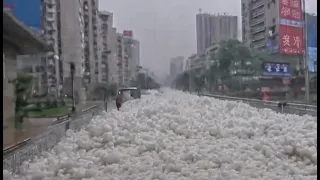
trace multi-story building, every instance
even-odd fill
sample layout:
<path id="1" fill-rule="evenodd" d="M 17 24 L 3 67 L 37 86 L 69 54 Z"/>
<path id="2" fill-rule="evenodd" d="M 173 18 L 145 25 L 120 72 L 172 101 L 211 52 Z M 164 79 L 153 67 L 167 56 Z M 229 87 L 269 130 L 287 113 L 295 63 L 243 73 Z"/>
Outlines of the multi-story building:
<path id="1" fill-rule="evenodd" d="M 60 17 L 61 17 L 59 22 L 60 26 L 59 33 L 60 31 L 60 38 L 61 46 L 59 59 L 61 59 L 63 63 L 62 66 L 63 72 L 63 88 L 66 93 L 71 93 L 71 81 L 70 62 L 74 63 L 75 67 L 74 82 L 75 88 L 78 92 L 83 89 L 83 81 L 82 77 L 83 77 L 85 61 L 84 50 L 85 46 L 84 45 L 84 24 L 82 6 L 81 1 L 68 1 L 60 0 Z"/>
<path id="2" fill-rule="evenodd" d="M 95 83 L 99 82 L 99 71 L 98 66 L 99 68 L 100 60 L 99 53 L 101 52 L 99 49 L 99 45 L 102 45 L 99 41 L 99 31 L 100 33 L 99 26 L 98 0 L 83 0 L 82 5 L 83 12 L 84 16 L 84 30 L 85 48 L 84 52 L 85 62 L 85 68 L 84 79 L 86 84 Z"/>
<path id="3" fill-rule="evenodd" d="M 124 69 L 125 83 L 129 85 L 131 81 L 135 79 L 137 75 L 138 71 L 138 66 L 140 66 L 140 62 L 139 55 L 140 55 L 139 48 L 139 41 L 134 39 L 131 37 L 125 36 L 124 38 L 123 36 L 124 42 L 125 54 Z"/>
<path id="4" fill-rule="evenodd" d="M 109 74 L 110 76 L 109 69 L 109 54 L 111 53 L 110 49 L 109 38 L 111 38 L 112 32 L 113 18 L 113 14 L 109 12 L 105 11 L 100 11 L 99 13 L 99 17 L 101 24 L 101 34 L 102 46 L 101 51 L 102 49 L 101 56 L 101 67 L 99 67 L 101 72 L 99 75 L 100 77 L 101 75 L 101 82 L 108 83 L 109 81 Z"/>
<path id="5" fill-rule="evenodd" d="M 285 62 L 290 64 L 290 71 L 295 69 L 299 70 L 303 67 L 302 54 L 300 53 L 280 53 L 280 46 L 282 39 L 280 38 L 281 34 L 280 29 L 280 23 L 287 27 L 301 25 L 301 13 L 299 13 L 301 6 L 300 1 L 277 1 L 255 0 L 241 0 L 242 22 L 242 39 L 249 47 L 258 49 L 265 50 L 271 53 L 274 62 Z M 287 18 L 280 18 L 280 3 L 290 3 L 297 2 L 300 7 L 293 9 L 300 14 L 299 20 L 293 21 L 298 25 L 293 25 L 283 24 L 283 22 L 287 22 Z M 291 7 L 290 6 L 292 4 L 287 4 L 289 7 L 289 12 Z"/>
<path id="6" fill-rule="evenodd" d="M 63 59 L 61 59 L 61 43 L 60 30 L 61 26 L 60 21 L 60 13 L 62 12 L 60 8 L 60 1 L 54 0 L 49 0 L 47 1 L 42 1 L 42 7 L 41 5 L 42 13 L 42 28 L 43 36 L 46 40 L 46 42 L 51 46 L 51 50 L 47 52 L 45 56 L 43 56 L 41 64 L 45 67 L 44 78 L 42 78 L 42 85 L 46 87 L 49 95 L 54 96 L 59 96 L 61 92 L 61 88 L 63 84 Z"/>
<path id="7" fill-rule="evenodd" d="M 108 40 L 108 45 L 110 49 L 110 52 L 108 56 L 108 68 L 109 66 L 108 73 L 109 83 L 112 83 L 119 84 L 118 63 L 118 39 L 117 41 L 118 36 L 116 28 L 112 28 L 110 32 L 110 37 Z"/>
<path id="8" fill-rule="evenodd" d="M 215 15 L 214 15 L 206 13 L 201 13 L 200 11 L 200 13 L 196 15 L 196 20 L 197 42 L 197 53 L 200 54 L 205 52 L 205 50 L 213 44 L 218 43 L 221 41 L 226 40 L 233 39 L 237 39 L 238 33 L 237 34 L 238 30 L 237 16 L 233 16 L 225 14 L 219 15 L 221 14 Z"/>
<path id="9" fill-rule="evenodd" d="M 123 34 L 119 33 L 117 33 L 117 65 L 118 73 L 117 71 L 118 77 L 118 85 L 123 86 L 125 86 L 125 83 L 124 78 L 125 80 L 124 73 L 124 66 L 125 56 L 124 45 L 124 41 Z"/>
<path id="10" fill-rule="evenodd" d="M 173 79 L 174 78 L 178 75 L 183 72 L 183 67 L 184 57 L 182 56 L 176 56 L 178 57 L 171 58 L 170 63 L 170 75 Z"/>
<path id="11" fill-rule="evenodd" d="M 208 48 L 206 50 L 206 61 L 205 66 L 206 64 L 206 69 L 209 69 L 211 66 L 212 65 L 216 62 L 217 62 L 218 58 L 217 60 L 217 55 L 219 48 L 219 44 L 214 44 L 212 45 Z"/>
<path id="12" fill-rule="evenodd" d="M 82 2 L 80 1 L 47 0 L 38 0 L 41 11 L 38 15 L 41 22 L 40 33 L 46 41 L 46 43 L 50 46 L 50 50 L 43 54 L 29 57 L 25 56 L 19 57 L 19 61 L 25 61 L 28 63 L 20 62 L 21 66 L 26 66 L 25 68 L 21 67 L 20 69 L 27 69 L 31 66 L 36 67 L 40 66 L 44 68 L 40 79 L 42 88 L 39 88 L 50 96 L 59 96 L 63 93 L 69 93 L 64 91 L 68 91 L 70 88 L 70 68 L 69 63 L 72 62 L 75 64 L 75 84 L 78 90 L 82 88 L 82 76 L 84 61 L 83 43 L 84 41 L 83 24 Z M 31 59 L 36 59 L 33 61 L 28 61 Z M 36 60 L 40 57 L 40 61 Z"/>

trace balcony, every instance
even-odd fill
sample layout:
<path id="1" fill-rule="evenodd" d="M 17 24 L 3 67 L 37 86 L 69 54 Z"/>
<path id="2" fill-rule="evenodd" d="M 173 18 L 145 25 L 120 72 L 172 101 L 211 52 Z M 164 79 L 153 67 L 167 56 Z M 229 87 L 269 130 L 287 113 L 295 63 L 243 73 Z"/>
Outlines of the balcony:
<path id="1" fill-rule="evenodd" d="M 264 5 L 265 4 L 265 0 L 258 0 L 254 2 L 253 2 L 251 7 L 253 7 L 251 9 L 253 10 L 258 8 Z"/>
<path id="2" fill-rule="evenodd" d="M 263 14 L 264 14 L 265 10 L 266 9 L 263 8 L 259 9 L 256 11 L 252 13 L 252 18 L 254 18 Z"/>
<path id="3" fill-rule="evenodd" d="M 250 24 L 251 24 L 251 28 L 252 27 L 261 23 L 264 23 L 265 19 L 263 18 L 256 18 L 258 19 L 253 19 Z"/>
<path id="4" fill-rule="evenodd" d="M 55 14 L 50 12 L 51 13 L 47 13 L 46 16 L 46 20 L 49 21 L 55 21 Z"/>
<path id="5" fill-rule="evenodd" d="M 266 28 L 263 26 L 259 26 L 257 27 L 253 27 L 251 30 L 252 34 L 256 34 L 262 32 L 263 30 L 264 32 Z"/>
<path id="6" fill-rule="evenodd" d="M 50 13 L 56 13 L 57 11 L 56 10 L 56 6 L 51 4 L 47 4 L 47 8 L 46 11 Z"/>
<path id="7" fill-rule="evenodd" d="M 50 59 L 48 63 L 48 66 L 50 67 L 54 66 L 52 67 L 55 67 L 55 63 L 54 60 Z"/>
<path id="8" fill-rule="evenodd" d="M 260 34 L 262 35 L 253 36 L 252 38 L 252 42 L 259 41 L 263 39 L 265 39 L 265 34 Z"/>
<path id="9" fill-rule="evenodd" d="M 265 41 L 260 41 L 262 42 L 253 43 L 253 47 L 259 49 L 266 47 L 265 46 Z"/>

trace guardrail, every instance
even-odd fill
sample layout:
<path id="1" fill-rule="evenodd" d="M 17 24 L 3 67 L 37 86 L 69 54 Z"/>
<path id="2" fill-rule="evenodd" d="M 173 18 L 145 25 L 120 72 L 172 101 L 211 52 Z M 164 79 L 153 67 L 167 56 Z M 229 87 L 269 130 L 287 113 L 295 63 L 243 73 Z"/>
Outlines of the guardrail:
<path id="1" fill-rule="evenodd" d="M 13 146 L 8 148 L 3 151 L 3 170 L 7 170 L 13 173 L 18 173 L 21 165 L 24 161 L 32 159 L 33 157 L 41 154 L 41 152 L 46 151 L 54 147 L 61 139 L 65 134 L 68 129 L 71 129 L 77 131 L 81 129 L 85 125 L 89 123 L 94 116 L 102 112 L 105 108 L 101 105 L 97 105 L 90 108 L 81 111 L 74 114 L 70 114 L 59 118 L 48 128 L 46 132 L 35 137 L 30 138 Z"/>
<path id="2" fill-rule="evenodd" d="M 242 98 L 226 96 L 209 94 L 201 93 L 197 94 L 200 96 L 206 96 L 215 98 L 223 100 L 239 101 L 250 104 L 251 106 L 259 108 L 268 108 L 273 110 L 277 112 L 291 114 L 303 115 L 307 114 L 313 116 L 317 116 L 317 106 L 304 104 L 291 103 L 285 102 L 265 101 L 254 99 Z"/>

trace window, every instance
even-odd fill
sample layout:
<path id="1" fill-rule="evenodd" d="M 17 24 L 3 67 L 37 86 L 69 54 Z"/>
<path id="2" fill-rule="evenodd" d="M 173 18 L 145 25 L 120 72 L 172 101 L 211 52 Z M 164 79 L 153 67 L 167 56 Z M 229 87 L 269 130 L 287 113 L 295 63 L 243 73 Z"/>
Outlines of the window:
<path id="1" fill-rule="evenodd" d="M 52 13 L 47 13 L 48 18 L 53 18 L 54 14 Z"/>

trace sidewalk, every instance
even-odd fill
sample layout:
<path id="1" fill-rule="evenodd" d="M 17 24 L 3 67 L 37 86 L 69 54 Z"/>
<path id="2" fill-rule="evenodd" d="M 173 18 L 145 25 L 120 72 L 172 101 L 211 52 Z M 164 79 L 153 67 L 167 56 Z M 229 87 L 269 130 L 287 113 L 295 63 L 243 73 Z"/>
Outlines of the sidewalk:
<path id="1" fill-rule="evenodd" d="M 5 149 L 15 145 L 26 140 L 30 138 L 38 135 L 46 131 L 46 129 L 57 119 L 55 118 L 29 118 L 24 121 L 23 125 L 23 129 L 15 129 L 12 122 L 12 124 L 7 124 L 8 126 L 7 128 L 3 129 L 3 149 Z M 87 109 L 95 105 L 100 104 L 103 102 L 97 101 L 98 102 L 92 101 L 90 101 L 85 104 L 83 104 L 77 105 L 76 109 L 80 111 Z"/>

